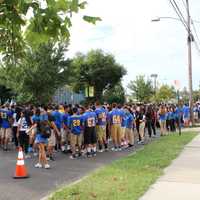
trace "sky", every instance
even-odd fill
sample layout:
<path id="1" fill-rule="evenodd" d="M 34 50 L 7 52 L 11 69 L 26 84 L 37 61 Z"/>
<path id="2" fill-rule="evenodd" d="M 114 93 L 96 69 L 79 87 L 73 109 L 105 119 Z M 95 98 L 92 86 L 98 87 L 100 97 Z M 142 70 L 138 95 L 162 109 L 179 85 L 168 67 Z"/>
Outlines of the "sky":
<path id="1" fill-rule="evenodd" d="M 167 84 L 174 85 L 174 80 L 179 80 L 181 89 L 188 86 L 187 48 L 187 33 L 182 24 L 178 21 L 168 19 L 164 19 L 159 22 L 151 22 L 151 19 L 158 17 L 177 17 L 173 9 L 170 5 L 169 0 L 88 0 L 87 8 L 73 17 L 73 26 L 71 30 L 71 39 L 69 49 L 66 55 L 68 57 L 73 57 L 78 52 L 86 53 L 92 49 L 101 49 L 108 53 L 112 53 L 115 57 L 117 62 L 123 65 L 127 69 L 127 74 L 123 79 L 123 84 L 126 88 L 130 81 L 135 79 L 137 75 L 144 75 L 149 78 L 151 74 L 158 74 L 158 82 L 161 84 Z M 200 80 L 200 54 L 195 48 L 193 43 L 193 88 L 195 89 L 199 88 Z M 200 20 L 199 10 L 200 10 L 200 0 L 190 0 L 191 14 L 193 20 Z M 97 23 L 97 25 L 93 25 L 83 21 L 80 17 L 85 14 L 88 15 L 101 17 L 102 21 Z M 186 14 L 184 5 L 182 0 L 176 0 L 183 13 Z M 200 38 L 200 24 L 196 23 L 195 25 Z"/>

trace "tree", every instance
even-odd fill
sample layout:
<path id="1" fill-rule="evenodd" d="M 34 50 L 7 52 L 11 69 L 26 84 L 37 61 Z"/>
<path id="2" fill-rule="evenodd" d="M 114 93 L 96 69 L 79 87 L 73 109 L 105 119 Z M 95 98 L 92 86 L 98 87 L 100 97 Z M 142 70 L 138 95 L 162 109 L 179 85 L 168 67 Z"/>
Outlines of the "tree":
<path id="1" fill-rule="evenodd" d="M 58 45 L 57 49 L 53 43 L 47 43 L 49 44 L 40 45 L 37 50 L 30 50 L 26 53 L 26 57 L 23 58 L 22 63 L 16 68 L 9 69 L 5 69 L 7 76 L 5 76 L 6 83 L 18 94 L 17 99 L 20 101 L 39 103 L 48 103 L 51 99 L 57 89 L 62 86 L 68 83 L 71 74 L 70 69 L 70 60 L 65 60 L 64 55 L 65 49 L 63 45 Z"/>
<path id="2" fill-rule="evenodd" d="M 152 83 L 150 79 L 145 80 L 145 76 L 141 75 L 140 75 L 136 77 L 136 80 L 130 82 L 128 86 L 128 87 L 131 91 L 132 92 L 132 96 L 138 100 L 136 101 L 143 102 L 149 102 L 154 92 L 153 91 Z"/>
<path id="3" fill-rule="evenodd" d="M 125 92 L 124 87 L 123 87 L 121 82 L 119 82 L 119 83 L 115 85 L 116 86 L 112 88 L 105 91 L 103 95 L 103 99 L 104 101 L 109 103 L 110 104 L 114 102 L 124 104 L 125 100 Z"/>
<path id="4" fill-rule="evenodd" d="M 104 90 L 108 90 L 112 88 L 118 83 L 121 81 L 122 77 L 126 74 L 126 69 L 125 71 L 124 67 L 117 63 L 113 55 L 105 53 L 101 50 L 93 50 L 88 53 L 89 54 L 84 55 L 80 53 L 76 55 L 77 56 L 73 59 L 72 66 L 73 70 L 74 68 L 74 79 L 73 84 L 75 91 L 85 90 L 83 89 L 87 86 L 93 86 L 94 88 L 94 93 L 95 99 L 101 100 L 102 96 Z"/>
<path id="5" fill-rule="evenodd" d="M 73 13 L 78 13 L 80 9 L 84 9 L 87 3 L 86 1 L 74 0 L 42 0 L 44 1 L 36 0 L 1 0 L 0 3 L 0 51 L 4 56 L 4 60 L 10 65 L 16 65 L 19 59 L 23 56 L 26 45 L 33 47 L 37 47 L 41 44 L 46 43 L 50 40 L 53 40 L 53 42 L 65 42 L 69 41 L 70 34 L 69 29 L 72 25 L 71 20 Z M 94 23 L 101 19 L 98 17 L 83 16 L 83 19 L 88 22 Z"/>
<path id="6" fill-rule="evenodd" d="M 0 104 L 6 102 L 9 98 L 9 100 L 12 99 L 12 98 L 14 95 L 11 89 L 6 88 L 4 85 L 0 85 Z"/>
<path id="7" fill-rule="evenodd" d="M 176 97 L 176 93 L 174 88 L 167 85 L 162 85 L 156 93 L 155 100 L 155 101 L 159 103 L 163 102 L 167 102 L 172 99 L 175 99 Z"/>

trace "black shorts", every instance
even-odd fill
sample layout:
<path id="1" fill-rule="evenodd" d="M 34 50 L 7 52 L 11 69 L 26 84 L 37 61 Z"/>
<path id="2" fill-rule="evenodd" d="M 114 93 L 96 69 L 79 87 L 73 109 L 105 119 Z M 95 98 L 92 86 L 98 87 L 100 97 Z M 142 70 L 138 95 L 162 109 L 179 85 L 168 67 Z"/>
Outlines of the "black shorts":
<path id="1" fill-rule="evenodd" d="M 90 144 L 94 144 L 97 143 L 97 139 L 95 127 L 86 127 L 84 131 L 84 144 L 86 145 Z"/>

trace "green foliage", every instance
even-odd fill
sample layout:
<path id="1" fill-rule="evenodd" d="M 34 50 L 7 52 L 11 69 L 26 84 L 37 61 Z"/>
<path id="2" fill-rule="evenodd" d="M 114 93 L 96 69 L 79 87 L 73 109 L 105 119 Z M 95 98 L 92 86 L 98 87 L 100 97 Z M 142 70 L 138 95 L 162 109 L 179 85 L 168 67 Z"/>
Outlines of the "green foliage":
<path id="1" fill-rule="evenodd" d="M 171 99 L 175 99 L 176 97 L 176 93 L 174 88 L 167 85 L 162 85 L 156 93 L 155 99 L 154 100 L 159 103 L 163 102 L 167 102 L 171 100 Z"/>
<path id="2" fill-rule="evenodd" d="M 79 0 L 45 0 L 41 1 L 37 0 L 1 0 L 0 5 L 0 53 L 4 54 L 4 61 L 13 65 L 16 65 L 19 59 L 23 57 L 26 45 L 36 48 L 41 44 L 46 43 L 50 41 L 57 42 L 69 42 L 70 34 L 69 30 L 72 25 L 71 20 L 73 13 L 78 13 L 81 9 L 85 9 L 87 2 Z M 94 24 L 101 19 L 97 17 L 82 16 L 85 21 L 86 21 Z"/>
<path id="3" fill-rule="evenodd" d="M 136 77 L 136 80 L 130 82 L 128 86 L 128 87 L 131 91 L 132 92 L 132 96 L 138 100 L 136 101 L 143 102 L 149 102 L 153 94 L 153 89 L 151 80 L 147 79 L 148 80 L 145 80 L 145 76 L 141 75 Z"/>
<path id="4" fill-rule="evenodd" d="M 124 104 L 125 102 L 125 91 L 120 81 L 118 84 L 116 84 L 113 88 L 109 89 L 104 92 L 103 99 L 104 101 L 109 103 L 110 104 L 114 102 Z"/>
<path id="5" fill-rule="evenodd" d="M 62 45 L 58 45 L 57 49 L 53 43 L 49 43 L 47 44 L 41 45 L 38 49 L 33 51 L 31 50 L 28 51 L 25 58 L 23 58 L 22 64 L 14 68 L 6 69 L 6 77 L 7 83 L 11 88 L 17 92 L 19 101 L 27 102 L 42 103 L 48 103 L 58 87 L 65 85 L 68 81 L 70 76 L 70 61 L 64 59 L 64 55 L 65 47 Z"/>
<path id="6" fill-rule="evenodd" d="M 73 84 L 75 91 L 85 90 L 84 89 L 87 85 L 94 86 L 94 95 L 96 99 L 100 100 L 102 97 L 103 91 L 107 89 L 113 88 L 117 83 L 119 83 L 122 78 L 126 73 L 126 71 L 123 66 L 122 66 L 116 62 L 114 57 L 113 55 L 104 53 L 102 50 L 92 50 L 86 55 L 81 54 L 77 54 L 72 63 L 72 67 L 74 70 L 74 79 Z"/>
<path id="7" fill-rule="evenodd" d="M 9 99 L 13 99 L 12 98 L 14 95 L 11 89 L 10 89 L 3 85 L 0 85 L 0 104 L 5 102 Z"/>

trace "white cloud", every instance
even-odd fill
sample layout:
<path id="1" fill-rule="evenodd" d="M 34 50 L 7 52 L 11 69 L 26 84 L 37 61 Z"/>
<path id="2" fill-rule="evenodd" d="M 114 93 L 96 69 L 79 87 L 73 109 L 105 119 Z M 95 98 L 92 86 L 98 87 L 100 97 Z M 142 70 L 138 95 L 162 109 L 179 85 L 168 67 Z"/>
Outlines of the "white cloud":
<path id="1" fill-rule="evenodd" d="M 152 23 L 151 19 L 157 16 L 176 16 L 173 10 L 170 6 L 168 0 L 139 0 L 88 0 L 89 3 L 87 9 L 83 11 L 73 19 L 73 27 L 71 31 L 71 43 L 68 54 L 69 56 L 73 56 L 77 51 L 86 52 L 92 49 L 100 48 L 115 55 L 118 62 L 124 65 L 128 71 L 128 75 L 124 79 L 124 86 L 131 80 L 134 79 L 137 74 L 146 74 L 157 73 L 161 81 L 171 83 L 176 79 L 180 80 L 182 86 L 187 85 L 187 56 L 186 33 L 183 26 L 177 21 L 164 20 L 158 23 Z M 99 16 L 104 20 L 95 26 L 82 21 L 80 15 L 84 14 L 95 16 Z M 200 73 L 200 67 L 197 66 L 200 61 L 200 57 L 194 51 L 194 63 L 193 67 L 194 73 L 194 85 L 196 88 L 199 82 L 198 73 Z M 198 12 L 200 8 L 200 3 L 195 2 L 191 8 L 194 18 L 198 16 Z M 184 8 L 181 2 L 183 1 L 177 0 L 183 11 Z"/>

